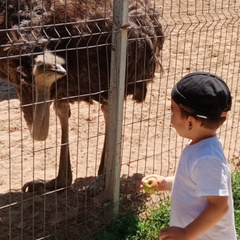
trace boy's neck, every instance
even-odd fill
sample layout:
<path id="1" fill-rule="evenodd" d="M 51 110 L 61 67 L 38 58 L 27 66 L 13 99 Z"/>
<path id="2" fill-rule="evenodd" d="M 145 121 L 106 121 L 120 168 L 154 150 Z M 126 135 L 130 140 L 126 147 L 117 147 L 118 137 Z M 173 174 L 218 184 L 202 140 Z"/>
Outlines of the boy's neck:
<path id="1" fill-rule="evenodd" d="M 190 145 L 192 145 L 199 142 L 203 140 L 211 137 L 216 136 L 216 132 L 217 131 L 213 130 L 206 129 L 206 131 L 202 130 L 202 132 L 200 132 L 191 138 L 192 141 L 191 141 Z"/>
<path id="2" fill-rule="evenodd" d="M 197 119 L 191 116 L 190 115 L 187 119 L 186 126 L 187 124 L 187 132 L 188 138 L 192 140 L 191 143 L 191 145 L 196 143 L 204 139 L 206 139 L 215 136 L 216 134 L 217 129 L 213 129 L 207 128 L 201 125 L 201 122 L 197 120 Z"/>

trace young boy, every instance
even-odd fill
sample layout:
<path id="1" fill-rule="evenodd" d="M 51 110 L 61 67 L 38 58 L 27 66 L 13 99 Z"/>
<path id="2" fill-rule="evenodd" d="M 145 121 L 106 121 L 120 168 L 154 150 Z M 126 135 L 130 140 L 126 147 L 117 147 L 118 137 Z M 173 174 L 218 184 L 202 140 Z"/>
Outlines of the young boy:
<path id="1" fill-rule="evenodd" d="M 155 175 L 150 175 L 143 178 L 142 182 L 151 177 L 155 177 L 158 182 L 158 190 L 171 190 L 171 209 L 170 226 L 159 231 L 159 239 L 174 240 L 237 240 L 235 228 L 233 202 L 231 184 L 231 174 L 229 166 L 224 155 L 221 143 L 216 135 L 216 130 L 222 125 L 226 118 L 228 112 L 231 108 L 231 97 L 229 89 L 222 79 L 212 74 L 203 72 L 196 72 L 187 75 L 176 84 L 172 90 L 171 109 L 171 123 L 181 137 L 190 139 L 189 143 L 182 152 L 177 170 L 174 177 L 166 177 Z"/>

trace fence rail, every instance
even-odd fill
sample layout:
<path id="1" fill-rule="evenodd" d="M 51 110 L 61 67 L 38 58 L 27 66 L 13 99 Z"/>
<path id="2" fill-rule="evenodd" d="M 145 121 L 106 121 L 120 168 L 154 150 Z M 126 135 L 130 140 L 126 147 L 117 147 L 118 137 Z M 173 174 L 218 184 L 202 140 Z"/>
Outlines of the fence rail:
<path id="1" fill-rule="evenodd" d="M 187 73 L 195 71 L 211 72 L 220 76 L 225 80 L 230 88 L 233 99 L 232 109 L 227 120 L 218 132 L 233 173 L 237 169 L 239 161 L 239 133 L 240 111 L 239 74 L 240 44 L 239 40 L 240 2 L 232 0 L 213 1 L 175 0 L 171 1 L 153 0 L 151 8 L 146 1 L 130 1 L 128 6 L 127 1 L 79 1 L 72 0 L 62 1 L 54 0 L 48 1 L 0 0 L 0 80 L 0 110 L 1 114 L 0 163 L 0 239 L 76 239 L 84 237 L 91 239 L 92 235 L 107 225 L 118 212 L 128 209 L 138 212 L 149 199 L 139 188 L 141 178 L 147 174 L 174 175 L 181 151 L 187 140 L 180 138 L 170 124 L 170 95 L 173 85 Z M 35 110 L 42 105 L 48 114 L 48 104 L 50 114 L 48 136 L 43 142 L 32 138 L 30 133 L 41 116 L 34 117 Z M 50 59 L 53 66 L 62 61 L 58 57 L 63 58 L 67 76 L 58 77 L 62 73 L 55 68 L 54 78 L 59 78 L 50 88 L 50 95 L 44 91 L 43 99 L 39 101 L 37 94 L 42 93 L 35 87 L 42 83 L 47 88 Z M 118 81 L 125 81 L 123 92 L 118 93 Z M 32 192 L 23 192 L 22 187 L 28 182 L 26 190 L 36 187 Z M 44 69 L 42 78 L 37 75 L 36 69 Z M 156 194 L 150 200 L 157 201 L 163 196 Z M 103 171 L 98 172 L 103 158 L 105 164 Z M 43 60 L 36 63 L 35 58 L 43 54 Z M 43 125 L 42 135 L 48 125 L 47 120 Z M 120 166 L 116 169 L 112 168 L 115 160 Z M 57 178 L 46 185 L 42 183 Z M 42 179 L 32 185 L 31 181 Z M 121 19 L 128 15 L 128 21 Z M 105 128 L 107 137 L 105 149 Z"/>

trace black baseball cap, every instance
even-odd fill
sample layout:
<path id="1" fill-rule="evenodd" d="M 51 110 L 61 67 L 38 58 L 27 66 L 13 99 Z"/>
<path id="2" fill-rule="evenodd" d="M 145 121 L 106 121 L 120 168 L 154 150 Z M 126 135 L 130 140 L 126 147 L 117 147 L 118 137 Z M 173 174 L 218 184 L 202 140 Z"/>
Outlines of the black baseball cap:
<path id="1" fill-rule="evenodd" d="M 227 113 L 231 108 L 232 100 L 230 91 L 226 83 L 219 77 L 213 74 L 205 72 L 195 72 L 189 74 L 185 76 L 173 87 L 171 95 L 174 101 L 181 107 L 188 111 L 193 115 L 204 118 L 215 118 L 226 117 Z"/>

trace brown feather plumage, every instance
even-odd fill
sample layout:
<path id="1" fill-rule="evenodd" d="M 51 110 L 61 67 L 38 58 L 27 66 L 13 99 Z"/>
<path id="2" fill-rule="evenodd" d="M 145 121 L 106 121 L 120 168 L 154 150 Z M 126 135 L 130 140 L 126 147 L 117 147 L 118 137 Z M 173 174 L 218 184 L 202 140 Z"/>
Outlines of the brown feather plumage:
<path id="1" fill-rule="evenodd" d="M 90 103 L 94 100 L 103 103 L 107 101 L 108 97 L 111 56 L 111 37 L 113 24 L 112 19 L 112 1 L 106 0 L 70 0 L 66 1 L 58 0 L 0 0 L 0 76 L 6 76 L 3 78 L 16 84 L 24 116 L 28 125 L 32 125 L 34 108 L 31 104 L 35 98 L 35 92 L 33 92 L 34 80 L 32 73 L 35 57 L 48 49 L 65 60 L 64 66 L 67 71 L 67 76 L 60 79 L 51 88 L 51 98 L 55 101 L 68 98 L 68 102 L 85 101 Z M 150 1 L 144 0 L 131 1 L 129 5 L 129 19 L 127 53 L 127 62 L 125 96 L 132 95 L 134 100 L 138 102 L 144 101 L 147 91 L 147 85 L 153 78 L 157 65 L 161 66 L 157 58 L 163 46 L 164 40 L 162 27 L 158 20 L 160 16 L 152 6 Z"/>

